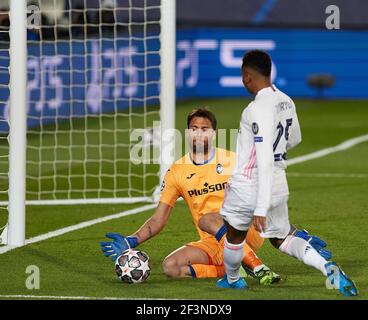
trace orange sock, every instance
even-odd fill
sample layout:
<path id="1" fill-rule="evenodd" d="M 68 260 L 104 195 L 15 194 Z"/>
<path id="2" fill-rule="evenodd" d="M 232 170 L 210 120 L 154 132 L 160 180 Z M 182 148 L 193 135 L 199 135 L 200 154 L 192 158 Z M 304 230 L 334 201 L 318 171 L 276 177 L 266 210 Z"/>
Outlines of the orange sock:
<path id="1" fill-rule="evenodd" d="M 248 231 L 246 239 L 246 242 L 254 252 L 257 252 L 263 244 L 264 242 L 264 238 L 261 237 L 258 231 L 257 232 L 252 224 L 250 228 Z"/>
<path id="2" fill-rule="evenodd" d="M 248 268 L 253 271 L 255 268 L 261 265 L 263 265 L 263 262 L 259 259 L 255 253 L 249 246 L 250 245 L 245 244 L 244 248 L 244 252 L 243 265 L 244 265 Z"/>
<path id="3" fill-rule="evenodd" d="M 225 268 L 223 265 L 219 266 L 211 265 L 198 264 L 194 264 L 190 266 L 193 270 L 196 278 L 210 278 L 223 277 L 225 273 Z M 192 271 L 192 276 L 194 276 L 193 273 Z"/>

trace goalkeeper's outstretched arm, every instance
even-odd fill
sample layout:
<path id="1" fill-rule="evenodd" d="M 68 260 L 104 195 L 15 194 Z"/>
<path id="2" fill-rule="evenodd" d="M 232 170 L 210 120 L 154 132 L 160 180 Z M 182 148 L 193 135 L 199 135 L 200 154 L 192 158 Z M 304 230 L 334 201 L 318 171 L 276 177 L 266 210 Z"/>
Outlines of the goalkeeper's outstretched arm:
<path id="1" fill-rule="evenodd" d="M 127 237 L 121 234 L 113 233 L 109 233 L 105 236 L 113 240 L 114 241 L 100 242 L 101 249 L 103 253 L 106 257 L 110 257 L 113 261 L 124 251 L 128 249 L 135 248 L 139 244 L 151 238 L 160 232 L 165 226 L 172 211 L 172 207 L 162 202 L 160 202 L 155 211 L 153 215 L 139 228 L 137 232 Z"/>
<path id="2" fill-rule="evenodd" d="M 165 226 L 168 220 L 175 202 L 180 196 L 180 192 L 176 182 L 175 175 L 172 170 L 169 169 L 166 174 L 162 186 L 160 198 L 160 201 L 153 215 L 133 234 L 127 237 L 121 234 L 111 233 L 107 233 L 106 236 L 114 241 L 100 242 L 101 250 L 106 257 L 110 257 L 113 261 L 125 250 L 134 248 L 158 234 Z"/>
<path id="3" fill-rule="evenodd" d="M 167 223 L 170 215 L 172 211 L 172 207 L 160 201 L 153 215 L 133 234 L 131 236 L 137 238 L 138 244 L 142 243 L 153 237 L 159 233 L 160 233 Z"/>

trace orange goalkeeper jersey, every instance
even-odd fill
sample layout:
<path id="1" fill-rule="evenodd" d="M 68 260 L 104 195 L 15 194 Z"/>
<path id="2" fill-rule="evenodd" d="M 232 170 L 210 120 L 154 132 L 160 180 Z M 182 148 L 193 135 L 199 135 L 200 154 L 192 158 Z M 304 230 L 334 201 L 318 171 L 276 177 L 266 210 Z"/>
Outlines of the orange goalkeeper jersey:
<path id="1" fill-rule="evenodd" d="M 198 227 L 198 223 L 203 214 L 219 212 L 221 208 L 224 197 L 224 190 L 228 180 L 232 173 L 236 160 L 236 154 L 231 151 L 219 148 L 215 148 L 211 156 L 205 164 L 195 164 L 192 160 L 189 153 L 184 156 L 173 164 L 167 172 L 161 187 L 160 201 L 173 207 L 177 199 L 181 197 L 185 200 L 190 210 L 194 224 L 198 232 L 201 239 L 203 239 L 214 236 L 203 231 Z"/>

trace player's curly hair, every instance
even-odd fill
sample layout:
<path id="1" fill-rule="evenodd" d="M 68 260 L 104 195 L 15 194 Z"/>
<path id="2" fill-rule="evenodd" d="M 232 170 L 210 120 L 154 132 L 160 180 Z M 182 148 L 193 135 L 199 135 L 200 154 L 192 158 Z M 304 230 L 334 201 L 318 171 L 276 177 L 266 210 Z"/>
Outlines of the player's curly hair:
<path id="1" fill-rule="evenodd" d="M 192 110 L 189 114 L 187 118 L 187 127 L 189 128 L 190 123 L 193 118 L 198 117 L 204 118 L 208 119 L 211 123 L 213 130 L 216 130 L 217 126 L 217 120 L 214 114 L 205 107 L 200 107 Z"/>

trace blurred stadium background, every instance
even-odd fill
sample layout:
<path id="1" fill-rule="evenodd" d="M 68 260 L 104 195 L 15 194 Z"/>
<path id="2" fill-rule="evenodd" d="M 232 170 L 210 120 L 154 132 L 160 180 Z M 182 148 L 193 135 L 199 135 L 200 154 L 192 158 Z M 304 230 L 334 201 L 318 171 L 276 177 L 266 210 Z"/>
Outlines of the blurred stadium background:
<path id="1" fill-rule="evenodd" d="M 0 289 L 0 298 L 30 294 L 24 285 L 26 265 L 39 265 L 43 284 L 36 294 L 48 296 L 91 296 L 185 298 L 332 299 L 339 297 L 327 291 L 319 275 L 294 261 L 281 258 L 266 245 L 260 254 L 275 270 L 288 275 L 288 281 L 276 289 L 262 288 L 256 285 L 249 295 L 213 292 L 213 280 L 201 280 L 195 293 L 189 280 L 165 280 L 160 263 L 170 250 L 197 238 L 184 204 L 179 202 L 168 227 L 161 235 L 143 246 L 153 261 L 153 274 L 142 287 L 124 288 L 116 282 L 111 266 L 100 256 L 98 242 L 108 230 L 130 234 L 151 214 L 154 205 L 146 206 L 159 182 L 159 164 L 133 165 L 129 156 L 132 144 L 129 138 L 133 128 L 152 128 L 154 120 L 159 120 L 160 44 L 159 36 L 160 0 L 28 0 L 28 5 L 41 9 L 41 26 L 27 29 L 28 65 L 27 200 L 51 200 L 105 198 L 138 198 L 135 204 L 119 204 L 27 206 L 26 238 L 38 237 L 50 232 L 132 209 L 143 208 L 141 213 L 99 223 L 83 229 L 67 230 L 58 236 L 8 252 L 0 247 L 0 272 L 6 276 Z M 194 107 L 205 104 L 218 115 L 219 127 L 229 130 L 237 128 L 241 112 L 251 98 L 242 87 L 239 69 L 244 51 L 255 48 L 269 52 L 273 60 L 273 81 L 277 87 L 296 100 L 304 139 L 302 145 L 291 152 L 290 158 L 327 148 L 368 133 L 368 2 L 364 0 L 317 0 L 305 1 L 283 0 L 178 0 L 176 6 L 176 127 L 184 132 L 187 113 Z M 326 239 L 339 262 L 351 273 L 366 298 L 368 253 L 363 239 L 368 226 L 364 214 L 367 210 L 366 192 L 368 187 L 367 141 L 348 150 L 290 167 L 289 178 L 291 192 L 290 215 L 302 227 L 306 226 Z M 1 226 L 7 222 L 8 163 L 9 29 L 8 1 L 0 0 L 0 174 Z M 330 31 L 326 27 L 328 5 L 338 6 L 340 15 L 340 29 Z M 352 257 L 359 250 L 361 255 Z"/>

